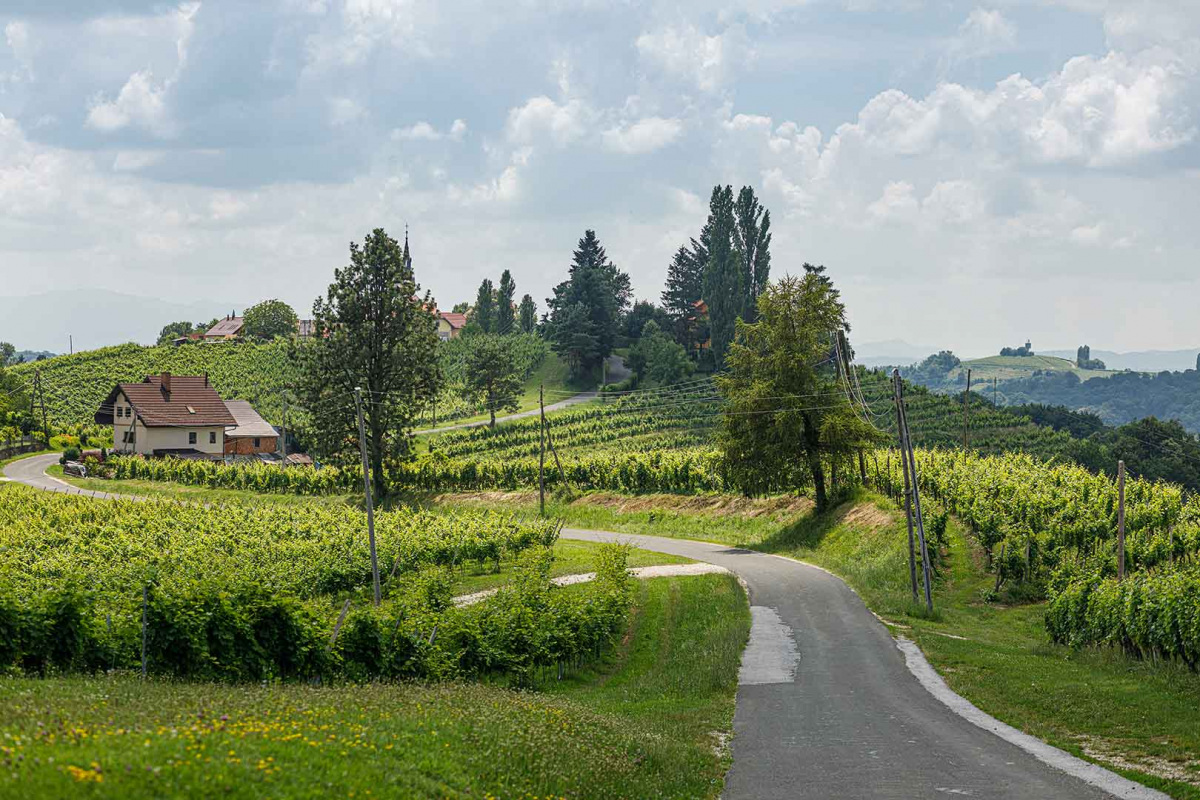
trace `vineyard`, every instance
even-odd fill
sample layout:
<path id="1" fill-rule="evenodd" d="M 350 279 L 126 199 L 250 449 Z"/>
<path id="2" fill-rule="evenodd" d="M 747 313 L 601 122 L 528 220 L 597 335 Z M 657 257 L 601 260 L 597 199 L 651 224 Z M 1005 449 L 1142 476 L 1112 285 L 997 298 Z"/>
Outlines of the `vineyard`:
<path id="1" fill-rule="evenodd" d="M 1174 484 L 1133 479 L 1126 481 L 1124 554 L 1127 578 L 1118 581 L 1118 525 L 1119 491 L 1116 481 L 1074 465 L 1044 462 L 1027 455 L 983 456 L 960 451 L 936 450 L 917 451 L 918 486 L 968 525 L 988 553 L 998 588 L 1009 581 L 1049 597 L 1047 626 L 1054 641 L 1072 645 L 1115 645 L 1136 656 L 1180 659 L 1193 668 L 1200 663 L 1200 562 L 1200 497 L 1188 496 Z M 872 467 L 881 488 L 899 497 L 904 489 L 898 458 L 887 452 L 874 454 Z"/>
<path id="2" fill-rule="evenodd" d="M 441 678 L 503 673 L 522 683 L 535 668 L 580 662 L 597 654 L 623 625 L 629 601 L 622 549 L 604 550 L 598 568 L 601 579 L 584 587 L 552 588 L 548 577 L 558 526 L 550 521 L 520 521 L 485 510 L 446 516 L 405 510 L 376 517 L 376 532 L 386 599 L 376 610 L 368 600 L 371 575 L 365 515 L 352 509 L 310 506 L 285 509 L 227 504 L 213 508 L 167 502 L 104 502 L 9 486 L 0 488 L 0 547 L 6 554 L 0 573 L 0 668 L 18 667 L 32 672 L 138 666 L 144 614 L 148 667 L 152 672 L 181 676 L 252 679 L 333 674 Z M 470 564 L 499 566 L 502 561 L 516 563 L 517 579 L 498 594 L 469 608 L 454 608 L 450 595 L 452 573 Z M 334 647 L 328 646 L 342 599 L 350 608 Z"/>
<path id="3" fill-rule="evenodd" d="M 461 336 L 441 343 L 438 348 L 439 359 L 445 382 L 436 399 L 425 413 L 430 424 L 450 422 L 475 416 L 485 411 L 482 404 L 463 398 L 463 387 L 466 382 L 467 360 L 471 345 L 471 336 Z M 546 361 L 551 352 L 544 338 L 534 334 L 514 333 L 506 336 L 505 347 L 512 354 L 517 374 L 524 382 Z"/>

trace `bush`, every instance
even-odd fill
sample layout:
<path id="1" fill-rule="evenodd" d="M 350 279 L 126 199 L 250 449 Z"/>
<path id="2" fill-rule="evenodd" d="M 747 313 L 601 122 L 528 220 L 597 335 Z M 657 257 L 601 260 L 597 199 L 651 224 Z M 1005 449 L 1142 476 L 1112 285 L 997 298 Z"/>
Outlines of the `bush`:
<path id="1" fill-rule="evenodd" d="M 63 455 L 60 458 L 60 464 L 66 465 L 65 464 L 70 461 L 78 461 L 80 457 L 80 451 L 77 447 L 71 446 L 73 447 L 68 447 L 63 451 Z"/>

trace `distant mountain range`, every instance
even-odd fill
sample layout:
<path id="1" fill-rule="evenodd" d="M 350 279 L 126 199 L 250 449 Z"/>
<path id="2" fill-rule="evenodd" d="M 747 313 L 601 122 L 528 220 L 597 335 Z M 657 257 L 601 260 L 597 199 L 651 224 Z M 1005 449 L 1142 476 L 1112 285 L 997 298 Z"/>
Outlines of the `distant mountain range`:
<path id="1" fill-rule="evenodd" d="M 245 304 L 220 302 L 176 302 L 103 290 L 80 289 L 54 291 L 30 296 L 0 297 L 0 341 L 10 342 L 19 350 L 42 351 L 61 353 L 91 349 L 128 342 L 154 344 L 163 326 L 175 321 L 205 322 L 246 308 Z"/>
<path id="2" fill-rule="evenodd" d="M 902 366 L 918 362 L 930 355 L 939 351 L 938 347 L 914 345 L 899 339 L 861 343 L 852 342 L 855 363 L 870 367 L 891 365 Z"/>

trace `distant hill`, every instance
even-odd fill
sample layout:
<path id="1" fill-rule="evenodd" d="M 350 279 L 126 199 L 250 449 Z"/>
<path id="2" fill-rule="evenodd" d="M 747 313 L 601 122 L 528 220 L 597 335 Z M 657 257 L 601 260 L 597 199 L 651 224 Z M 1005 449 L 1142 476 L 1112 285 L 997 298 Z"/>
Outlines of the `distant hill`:
<path id="1" fill-rule="evenodd" d="M 176 302 L 103 290 L 81 289 L 54 291 L 36 295 L 16 297 L 0 297 L 0 341 L 11 342 L 16 348 L 39 351 L 67 352 L 72 338 L 75 352 L 123 343 L 154 344 L 161 329 L 170 322 L 182 320 L 204 322 L 246 308 L 243 304 L 220 302 Z"/>
<path id="2" fill-rule="evenodd" d="M 1092 358 L 1104 361 L 1109 370 L 1131 370 L 1141 372 L 1184 371 L 1196 368 L 1200 347 L 1182 350 L 1156 350 L 1119 353 L 1118 352 L 1092 349 L 1091 354 Z M 1075 350 L 1050 350 L 1043 353 L 1047 355 L 1059 356 L 1071 360 L 1076 356 Z"/>
<path id="3" fill-rule="evenodd" d="M 1107 371 L 1079 369 L 1072 360 L 1054 356 L 1038 354 L 1031 356 L 993 356 L 961 362 L 962 366 L 950 371 L 947 377 L 949 382 L 958 383 L 960 374 L 964 383 L 967 368 L 971 369 L 973 381 L 987 382 L 994 378 L 1001 382 L 1009 380 L 1028 378 L 1038 371 L 1051 372 L 1073 373 L 1081 380 L 1107 377 L 1114 373 Z"/>
<path id="4" fill-rule="evenodd" d="M 903 340 L 894 339 L 882 341 L 860 343 L 852 342 L 855 363 L 869 367 L 909 365 L 920 361 L 929 355 L 938 352 L 939 348 L 921 345 L 913 345 Z"/>
<path id="5" fill-rule="evenodd" d="M 40 357 L 45 358 L 55 357 L 56 353 L 49 351 L 39 351 L 24 350 L 14 353 L 18 363 L 30 362 L 35 361 Z"/>

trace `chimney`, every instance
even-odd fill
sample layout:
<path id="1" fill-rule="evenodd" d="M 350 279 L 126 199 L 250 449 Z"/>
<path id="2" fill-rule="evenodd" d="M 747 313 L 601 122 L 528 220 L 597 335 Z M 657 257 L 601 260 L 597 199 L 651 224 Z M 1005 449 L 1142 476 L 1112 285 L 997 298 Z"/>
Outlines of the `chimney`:
<path id="1" fill-rule="evenodd" d="M 161 388 L 164 394 L 167 395 L 168 401 L 171 391 L 171 373 L 166 371 L 161 373 Z"/>
<path id="2" fill-rule="evenodd" d="M 203 373 L 204 381 L 204 387 L 207 388 L 209 384 L 208 379 L 208 374 L 206 371 Z"/>

